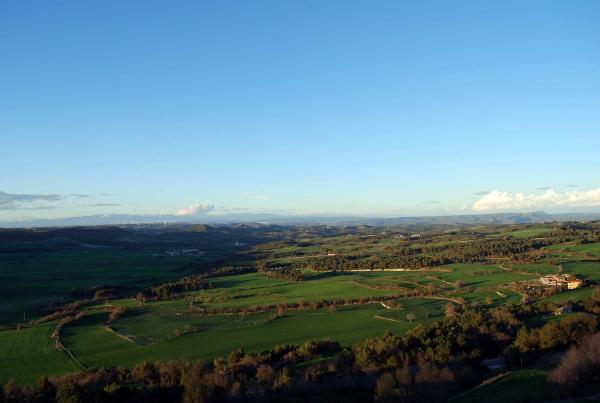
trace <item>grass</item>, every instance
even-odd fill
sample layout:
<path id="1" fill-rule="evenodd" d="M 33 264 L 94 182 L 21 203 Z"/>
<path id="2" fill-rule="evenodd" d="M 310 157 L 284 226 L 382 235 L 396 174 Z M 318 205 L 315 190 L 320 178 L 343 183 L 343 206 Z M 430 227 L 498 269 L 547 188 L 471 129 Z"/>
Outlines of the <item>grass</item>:
<path id="1" fill-rule="evenodd" d="M 62 342 L 84 366 L 90 367 L 122 365 L 131 366 L 145 360 L 195 359 L 200 358 L 209 360 L 221 356 L 227 356 L 232 350 L 243 346 L 248 352 L 270 349 L 279 344 L 301 344 L 307 340 L 328 337 L 346 345 L 373 335 L 379 335 L 388 330 L 401 335 L 418 323 L 430 322 L 443 317 L 443 307 L 447 302 L 442 300 L 401 298 L 402 309 L 384 309 L 381 304 L 369 304 L 338 307 L 337 312 L 331 313 L 326 310 L 287 310 L 282 317 L 271 319 L 272 312 L 242 315 L 189 315 L 186 310 L 190 301 L 205 307 L 241 307 L 288 302 L 330 300 L 399 294 L 403 291 L 369 288 L 373 285 L 400 285 L 408 288 L 432 285 L 445 289 L 448 295 L 460 295 L 469 302 L 477 301 L 483 305 L 489 296 L 494 306 L 518 299 L 518 295 L 501 287 L 502 284 L 530 277 L 519 273 L 508 272 L 496 266 L 477 264 L 456 264 L 437 268 L 448 271 L 399 272 L 308 273 L 306 281 L 291 282 L 270 278 L 260 273 L 251 273 L 210 279 L 213 288 L 189 293 L 182 300 L 150 302 L 141 307 L 133 300 L 119 300 L 88 305 L 86 317 L 63 327 Z M 45 353 L 59 357 L 39 367 L 40 371 L 16 371 L 13 376 L 22 382 L 30 382 L 42 374 L 56 374 L 74 371 L 76 367 L 65 354 L 57 351 L 49 344 Z M 129 310 L 127 314 L 113 323 L 113 332 L 105 324 L 110 306 L 125 305 Z M 46 343 L 50 343 L 49 333 L 53 326 L 36 326 L 47 335 Z M 455 291 L 453 283 L 460 279 L 465 288 Z M 417 318 L 411 323 L 406 319 L 410 313 Z M 506 297 L 496 294 L 495 289 L 501 289 Z M 27 346 L 20 346 L 17 350 L 28 350 Z M 25 368 L 30 364 L 20 364 Z"/>
<path id="2" fill-rule="evenodd" d="M 471 264 L 452 264 L 440 267 L 452 270 L 447 273 L 442 272 L 438 273 L 434 273 L 435 276 L 447 282 L 454 284 L 456 281 L 460 281 L 464 287 L 496 287 L 508 283 L 526 280 L 530 280 L 535 277 L 523 274 L 507 271 L 495 265 Z"/>
<path id="3" fill-rule="evenodd" d="M 570 262 L 565 264 L 564 267 L 566 273 L 570 273 L 575 275 L 579 278 L 582 278 L 587 281 L 600 281 L 600 262 L 576 261 L 578 262 Z"/>
<path id="4" fill-rule="evenodd" d="M 398 294 L 398 290 L 379 290 L 362 287 L 352 281 L 377 276 L 384 276 L 390 273 L 375 272 L 362 274 L 339 273 L 312 273 L 305 281 L 293 283 L 269 278 L 260 273 L 251 273 L 235 276 L 230 276 L 212 279 L 211 282 L 215 288 L 201 291 L 190 294 L 201 306 L 209 308 L 234 307 L 244 307 L 256 305 L 266 305 L 270 304 L 318 301 L 323 299 L 330 300 L 376 296 L 381 296 Z"/>
<path id="5" fill-rule="evenodd" d="M 176 332 L 183 333 L 191 331 L 196 332 L 200 331 L 204 332 L 208 331 L 233 329 L 253 326 L 257 326 L 267 321 L 272 313 L 272 312 L 243 315 L 187 315 L 174 312 L 169 313 L 157 314 L 153 309 L 150 313 L 146 313 L 142 310 L 119 320 L 113 328 L 118 332 L 132 337 L 135 342 L 139 344 L 149 344 L 158 341 L 174 337 Z"/>
<path id="6" fill-rule="evenodd" d="M 24 328 L 18 331 L 14 330 L 0 331 L 0 382 L 4 383 L 11 379 L 26 383 L 34 383 L 41 375 L 52 376 L 77 371 L 78 367 L 70 359 L 66 354 L 55 349 L 51 335 L 56 324 L 45 324 L 29 328 Z"/>
<path id="7" fill-rule="evenodd" d="M 0 317 L 5 323 L 15 321 L 23 317 L 23 312 L 27 313 L 28 318 L 33 315 L 35 306 L 52 302 L 58 303 L 70 301 L 69 293 L 73 287 L 87 287 L 106 284 L 137 287 L 141 287 L 182 277 L 185 273 L 175 270 L 190 258 L 170 257 L 156 257 L 147 251 L 134 251 L 111 248 L 79 249 L 30 253 L 12 253 L 0 254 Z"/>
<path id="8" fill-rule="evenodd" d="M 381 312 L 379 316 L 403 322 L 410 324 L 406 318 L 408 314 L 413 314 L 416 318 L 413 324 L 427 322 L 431 322 L 444 317 L 444 307 L 447 302 L 442 300 L 420 299 L 400 299 L 395 302 L 402 305 L 402 308 L 389 309 Z"/>
<path id="9" fill-rule="evenodd" d="M 109 331 L 104 324 L 107 319 L 107 313 L 94 313 L 80 320 L 63 327 L 62 334 L 62 341 L 64 346 L 70 350 L 81 363 L 87 367 L 94 367 L 109 364 L 102 358 L 108 354 L 117 355 L 126 354 L 130 350 L 136 346 L 136 344 L 128 341 Z M 119 362 L 115 362 L 114 365 L 119 364 Z"/>
<path id="10" fill-rule="evenodd" d="M 576 302 L 581 301 L 588 298 L 592 296 L 594 292 L 594 289 L 586 287 L 577 289 L 565 291 L 560 293 L 540 300 L 539 303 L 546 302 L 559 303 L 572 302 Z"/>
<path id="11" fill-rule="evenodd" d="M 385 309 L 379 304 L 340 307 L 334 314 L 325 310 L 315 311 L 287 311 L 283 317 L 248 326 L 227 326 L 227 321 L 221 324 L 213 323 L 214 328 L 207 331 L 200 331 L 158 341 L 143 345 L 125 340 L 104 328 L 105 314 L 91 315 L 66 327 L 64 333 L 63 342 L 81 362 L 88 366 L 108 366 L 117 365 L 132 366 L 145 360 L 165 360 L 182 358 L 193 359 L 199 358 L 210 359 L 220 356 L 227 356 L 234 348 L 243 347 L 247 351 L 259 351 L 270 349 L 279 344 L 301 344 L 308 340 L 319 338 L 329 338 L 346 345 L 373 335 L 379 335 L 389 330 L 400 335 L 418 323 L 399 323 L 375 318 L 375 316 L 384 313 Z M 147 328 L 154 326 L 156 322 L 150 321 L 140 324 L 138 328 L 126 327 L 127 323 L 124 318 L 122 327 L 118 320 L 114 328 L 128 330 L 137 339 L 137 332 L 148 332 Z"/>
<path id="12" fill-rule="evenodd" d="M 534 274 L 542 276 L 543 275 L 547 275 L 554 274 L 558 273 L 558 267 L 556 266 L 545 263 L 538 263 L 536 264 L 528 264 L 512 265 L 511 268 L 512 270 L 525 272 Z"/>
<path id="13" fill-rule="evenodd" d="M 491 307 L 497 307 L 504 304 L 513 303 L 517 303 L 521 301 L 522 297 L 517 293 L 509 289 L 501 288 L 497 291 L 506 296 L 499 295 L 496 291 L 484 290 L 486 291 L 476 291 L 465 293 L 459 293 L 454 295 L 464 298 L 467 303 L 476 302 L 481 305 L 488 305 L 487 302 L 488 297 L 492 299 Z"/>
<path id="14" fill-rule="evenodd" d="M 471 390 L 452 399 L 452 402 L 459 403 L 472 403 L 485 402 L 489 403 L 520 402 L 541 402 L 551 398 L 551 396 L 546 379 L 546 372 L 538 370 L 524 370 L 511 372 L 501 375 L 490 382 L 481 385 Z"/>
<path id="15" fill-rule="evenodd" d="M 508 234 L 515 238 L 522 238 L 539 237 L 552 231 L 552 228 L 544 227 L 535 227 L 533 228 L 523 229 L 510 232 Z"/>
<path id="16" fill-rule="evenodd" d="M 588 244 L 583 244 L 571 247 L 570 250 L 574 250 L 573 251 L 587 254 L 591 257 L 593 257 L 600 258 L 600 243 L 590 243 Z"/>

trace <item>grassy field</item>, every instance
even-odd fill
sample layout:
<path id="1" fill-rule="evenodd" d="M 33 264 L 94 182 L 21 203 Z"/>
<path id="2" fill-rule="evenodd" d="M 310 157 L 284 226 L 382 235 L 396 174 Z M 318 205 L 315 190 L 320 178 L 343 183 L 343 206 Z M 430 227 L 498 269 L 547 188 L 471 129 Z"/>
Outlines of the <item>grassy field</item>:
<path id="1" fill-rule="evenodd" d="M 132 366 L 144 360 L 194 359 L 201 358 L 210 360 L 243 346 L 247 351 L 258 351 L 272 348 L 278 344 L 301 344 L 307 340 L 327 337 L 347 345 L 369 336 L 379 335 L 388 330 L 401 335 L 419 323 L 434 321 L 444 316 L 444 306 L 449 302 L 443 299 L 403 298 L 396 300 L 397 308 L 387 309 L 380 304 L 340 306 L 333 313 L 326 310 L 287 310 L 282 317 L 274 317 L 274 312 L 247 314 L 196 315 L 188 313 L 188 304 L 209 308 L 251 307 L 257 305 L 343 299 L 378 296 L 403 295 L 403 291 L 433 286 L 444 296 L 452 297 L 461 296 L 469 303 L 474 302 L 496 306 L 510 302 L 518 302 L 521 296 L 503 287 L 507 283 L 528 279 L 536 275 L 533 267 L 531 276 L 509 271 L 494 265 L 472 264 L 453 264 L 426 271 L 384 272 L 307 273 L 306 281 L 291 282 L 270 278 L 260 273 L 251 273 L 211 278 L 212 288 L 188 293 L 178 300 L 149 302 L 142 306 L 132 300 L 119 300 L 95 303 L 86 307 L 87 316 L 63 327 L 61 338 L 64 345 L 84 367 L 123 365 Z M 66 354 L 55 350 L 50 335 L 54 325 L 39 325 L 23 329 L 18 333 L 13 330 L 0 331 L 0 338 L 5 346 L 21 343 L 15 347 L 23 356 L 7 356 L 0 369 L 0 382 L 12 378 L 29 383 L 42 374 L 59 374 L 76 370 L 77 366 Z M 111 328 L 106 326 L 108 312 L 117 305 L 128 306 L 128 313 L 113 323 Z M 168 276 L 171 269 L 166 265 L 155 266 L 156 275 Z M 129 274 L 120 276 L 123 281 L 141 280 L 132 268 Z M 32 369 L 27 353 L 40 360 L 40 365 Z M 107 270 L 99 259 L 98 270 Z M 463 284 L 459 290 L 454 287 L 457 280 Z M 80 281 L 91 281 L 93 274 Z"/>
<path id="2" fill-rule="evenodd" d="M 390 273 L 375 272 L 358 274 L 346 273 L 314 273 L 308 276 L 305 281 L 297 282 L 290 282 L 269 278 L 259 273 L 254 273 L 210 279 L 215 288 L 196 292 L 189 295 L 202 306 L 209 308 L 236 307 L 298 302 L 302 300 L 306 302 L 317 301 L 324 299 L 333 300 L 374 296 L 381 296 L 398 294 L 398 291 L 390 290 L 380 290 L 363 287 L 353 281 L 390 275 Z"/>
<path id="3" fill-rule="evenodd" d="M 147 302 L 142 306 L 128 292 L 117 300 L 91 302 L 84 307 L 85 316 L 64 326 L 60 337 L 68 352 L 56 350 L 51 335 L 57 323 L 29 325 L 16 332 L 14 327 L 25 311 L 29 320 L 36 305 L 49 302 L 68 302 L 71 288 L 98 285 L 118 285 L 132 291 L 152 285 L 175 280 L 192 272 L 188 265 L 193 260 L 182 256 L 167 257 L 150 249 L 131 250 L 107 247 L 28 253 L 22 251 L 0 254 L 0 326 L 0 372 L 0 384 L 12 378 L 25 383 L 32 383 L 42 375 L 56 375 L 76 371 L 79 367 L 132 366 L 144 361 L 225 357 L 238 346 L 253 352 L 270 349 L 279 344 L 301 344 L 311 339 L 330 338 L 348 346 L 369 336 L 379 335 L 388 330 L 401 335 L 420 323 L 428 323 L 444 318 L 444 306 L 450 302 L 493 307 L 520 302 L 523 298 L 515 284 L 559 271 L 560 264 L 565 271 L 592 283 L 600 281 L 600 244 L 582 244 L 569 242 L 536 251 L 535 263 L 519 264 L 524 259 L 485 258 L 476 263 L 452 264 L 401 271 L 380 271 L 314 272 L 300 264 L 305 279 L 298 282 L 276 279 L 259 272 L 208 278 L 210 288 L 182 293 L 177 299 Z M 356 254 L 355 259 L 362 261 L 408 248 L 420 254 L 436 253 L 456 241 L 466 247 L 477 239 L 468 234 L 461 234 L 458 242 L 444 231 L 426 239 L 411 241 L 409 235 L 388 236 L 384 231 L 362 235 L 326 236 L 308 235 L 297 238 L 293 244 L 275 242 L 265 245 L 266 261 L 298 263 L 309 257 L 324 256 L 328 253 Z M 539 382 L 541 374 L 517 371 L 462 396 L 460 401 L 476 401 L 487 396 L 494 398 L 503 385 L 509 385 L 513 392 L 507 398 L 518 401 L 529 396 L 523 385 Z M 380 303 L 366 304 L 364 300 L 352 305 L 341 305 L 334 309 L 288 309 L 279 317 L 270 307 L 268 312 L 250 313 L 254 308 L 268 305 L 352 300 L 379 297 L 395 298 L 396 305 L 390 310 Z M 552 231 L 551 227 L 511 227 L 493 234 L 489 231 L 476 236 L 499 238 L 509 235 L 515 238 L 542 237 Z M 536 302 L 554 302 L 579 301 L 590 296 L 593 290 L 588 287 L 558 294 Z M 191 314 L 190 306 L 209 309 L 240 309 L 246 313 Z M 107 326 L 108 313 L 117 306 L 127 307 L 127 313 Z"/>
<path id="4" fill-rule="evenodd" d="M 314 311 L 286 311 L 282 317 L 272 318 L 272 313 L 262 313 L 246 315 L 178 315 L 161 304 L 156 311 L 150 304 L 133 311 L 113 324 L 114 332 L 106 327 L 107 312 L 95 312 L 64 327 L 61 333 L 63 344 L 85 367 L 112 366 L 132 366 L 145 360 L 164 360 L 182 358 L 194 359 L 201 358 L 209 360 L 221 356 L 226 357 L 230 351 L 242 346 L 248 351 L 258 351 L 270 349 L 279 344 L 301 344 L 307 340 L 322 338 L 329 338 L 345 345 L 388 331 L 403 334 L 418 323 L 429 322 L 442 318 L 445 301 L 422 299 L 400 299 L 396 301 L 402 308 L 386 309 L 380 304 L 342 306 L 332 313 L 325 309 Z M 34 368 L 30 367 L 29 355 L 7 355 L 0 368 L 0 381 L 4 382 L 12 378 L 25 382 L 32 382 L 43 374 L 60 374 L 77 370 L 77 366 L 63 353 L 55 350 L 50 337 L 54 325 L 46 325 L 23 329 L 17 335 L 15 331 L 0 332 L 0 339 L 7 350 L 13 348 L 17 351 L 29 351 L 36 360 Z M 414 315 L 416 319 L 410 323 L 407 318 L 408 313 Z"/>
<path id="5" fill-rule="evenodd" d="M 69 302 L 69 291 L 75 287 L 87 287 L 106 284 L 137 287 L 177 279 L 186 274 L 176 270 L 189 260 L 189 258 L 175 257 L 156 257 L 147 251 L 134 251 L 112 248 L 85 248 L 72 250 L 50 251 L 35 253 L 22 253 L 0 254 L 0 319 L 6 323 L 23 317 L 23 312 L 27 312 L 28 317 L 32 315 L 36 304 Z"/>
<path id="6" fill-rule="evenodd" d="M 49 376 L 62 374 L 79 370 L 74 362 L 64 353 L 56 350 L 51 335 L 56 324 L 45 324 L 19 330 L 0 331 L 0 382 L 5 382 L 12 379 L 31 384 L 43 375 Z"/>
<path id="7" fill-rule="evenodd" d="M 499 266 L 493 265 L 471 264 L 451 264 L 453 265 L 439 266 L 440 269 L 446 268 L 450 270 L 449 272 L 442 272 L 433 274 L 437 277 L 449 283 L 456 283 L 456 281 L 460 281 L 463 287 L 496 287 L 504 284 L 518 281 L 529 280 L 536 277 L 528 275 L 509 271 L 503 269 Z"/>
<path id="8" fill-rule="evenodd" d="M 550 227 L 538 226 L 528 228 L 506 229 L 502 231 L 490 233 L 488 237 L 494 238 L 498 238 L 510 236 L 514 238 L 528 238 L 541 237 L 552 232 L 553 228 Z"/>
<path id="9" fill-rule="evenodd" d="M 507 234 L 515 238 L 524 238 L 537 237 L 541 237 L 548 233 L 552 231 L 552 228 L 544 227 L 533 227 L 535 228 L 530 228 L 519 230 L 512 231 Z"/>
<path id="10" fill-rule="evenodd" d="M 468 403 L 489 402 L 494 403 L 515 402 L 542 402 L 552 397 L 546 381 L 546 372 L 537 370 L 525 370 L 506 373 L 453 399 L 452 402 L 459 403 Z"/>
<path id="11" fill-rule="evenodd" d="M 583 257 L 587 256 L 591 258 L 600 258 L 600 243 L 586 243 L 582 244 L 576 243 L 567 244 L 553 245 L 546 248 L 548 250 L 557 250 L 561 251 L 567 255 L 573 257 L 579 254 L 579 257 Z"/>
<path id="12" fill-rule="evenodd" d="M 300 344 L 310 339 L 329 338 L 347 345 L 371 335 L 379 335 L 388 330 L 401 334 L 419 322 L 409 323 L 405 318 L 399 322 L 376 318 L 380 315 L 388 316 L 393 313 L 377 304 L 340 307 L 333 314 L 326 310 L 312 311 L 286 311 L 284 316 L 269 320 L 266 314 L 251 315 L 250 319 L 235 323 L 241 316 L 227 317 L 222 316 L 187 318 L 183 320 L 161 317 L 157 319 L 151 315 L 138 317 L 133 322 L 129 317 L 115 322 L 115 330 L 133 337 L 131 342 L 105 328 L 106 314 L 91 315 L 66 327 L 64 333 L 64 343 L 82 363 L 88 366 L 118 365 L 131 366 L 144 360 L 161 360 L 183 358 L 200 358 L 209 359 L 226 355 L 235 348 L 243 347 L 248 351 L 259 351 L 269 349 L 278 344 Z M 398 311 L 405 317 L 406 313 L 413 313 L 423 321 L 433 320 L 441 314 L 442 304 L 438 301 L 402 301 L 406 309 Z M 205 329 L 174 337 L 172 330 L 184 324 L 192 323 Z M 427 310 L 435 314 L 426 319 Z M 157 322 L 166 322 L 157 328 Z"/>
<path id="13" fill-rule="evenodd" d="M 558 271 L 558 267 L 556 266 L 544 263 L 530 264 L 511 265 L 510 268 L 516 271 L 531 273 L 540 276 L 545 275 L 556 274 Z"/>
<path id="14" fill-rule="evenodd" d="M 117 321 L 114 327 L 116 331 L 129 337 L 138 344 L 143 345 L 175 337 L 177 333 L 235 329 L 260 325 L 269 320 L 273 312 L 267 312 L 242 315 L 189 315 L 176 312 L 167 312 L 159 313 L 154 309 L 141 309 Z"/>
<path id="15" fill-rule="evenodd" d="M 400 299 L 395 301 L 401 307 L 403 308 L 383 310 L 378 316 L 388 319 L 392 319 L 403 323 L 404 324 L 409 323 L 406 317 L 410 314 L 415 315 L 415 323 L 428 322 L 439 319 L 444 318 L 444 307 L 447 302 L 442 300 L 420 299 Z"/>
<path id="16" fill-rule="evenodd" d="M 558 303 L 575 302 L 583 300 L 588 298 L 592 296 L 594 292 L 594 288 L 588 288 L 587 287 L 573 290 L 569 290 L 543 299 L 538 302 L 549 302 Z"/>
<path id="17" fill-rule="evenodd" d="M 600 262 L 593 261 L 595 262 L 577 261 L 579 262 L 569 262 L 564 265 L 565 272 L 573 274 L 580 278 L 582 278 L 587 281 L 600 281 Z"/>
<path id="18" fill-rule="evenodd" d="M 406 272 L 314 273 L 304 281 L 292 283 L 267 277 L 259 272 L 211 279 L 214 288 L 190 293 L 183 300 L 151 302 L 141 307 L 130 300 L 113 301 L 109 305 L 99 303 L 89 306 L 87 316 L 64 327 L 62 331 L 62 342 L 85 367 L 121 365 L 132 366 L 144 360 L 162 360 L 182 358 L 200 358 L 209 359 L 226 355 L 232 350 L 242 346 L 249 351 L 267 350 L 278 344 L 300 344 L 307 340 L 328 337 L 347 345 L 366 337 L 381 334 L 387 330 L 402 334 L 418 323 L 434 321 L 443 317 L 444 300 L 402 298 L 397 300 L 398 308 L 386 309 L 380 304 L 342 306 L 332 313 L 327 310 L 287 310 L 282 317 L 274 318 L 272 312 L 241 315 L 193 315 L 186 313 L 189 301 L 205 307 L 241 307 L 288 302 L 329 300 L 398 294 L 398 290 L 385 290 L 369 287 L 374 285 L 425 284 L 434 283 L 451 292 L 454 288 L 446 283 L 460 280 L 467 286 L 474 286 L 470 292 L 467 287 L 462 295 L 469 303 L 476 300 L 483 305 L 489 296 L 493 305 L 501 305 L 519 296 L 501 287 L 503 297 L 492 289 L 478 291 L 477 287 L 495 287 L 527 276 L 509 272 L 491 265 L 450 265 L 439 271 L 426 272 L 437 278 L 424 277 L 424 273 Z M 5 379 L 11 376 L 27 383 L 43 373 L 59 373 L 73 371 L 76 367 L 65 354 L 54 350 L 49 337 L 52 327 L 37 326 L 20 332 L 46 332 L 46 353 L 58 356 L 50 370 L 44 367 L 26 374 L 17 370 L 12 373 L 0 372 Z M 112 324 L 113 332 L 105 324 L 109 309 L 117 305 L 129 306 L 129 313 Z M 39 344 L 39 339 L 16 336 L 14 331 L 0 332 L 2 338 L 17 337 L 23 345 L 18 347 L 21 352 Z M 415 318 L 411 321 L 406 318 L 409 314 Z"/>

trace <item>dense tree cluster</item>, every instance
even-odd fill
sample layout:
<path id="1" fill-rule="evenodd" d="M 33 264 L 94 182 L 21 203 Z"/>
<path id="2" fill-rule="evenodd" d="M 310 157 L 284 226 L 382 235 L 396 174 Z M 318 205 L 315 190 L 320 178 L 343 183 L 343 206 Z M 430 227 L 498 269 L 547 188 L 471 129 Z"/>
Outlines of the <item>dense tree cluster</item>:
<path id="1" fill-rule="evenodd" d="M 590 313 L 596 314 L 600 314 L 600 287 L 597 287 L 591 297 L 583 301 L 582 306 L 583 310 Z"/>
<path id="2" fill-rule="evenodd" d="M 521 327 L 512 346 L 525 358 L 526 362 L 531 362 L 545 351 L 557 349 L 563 349 L 572 344 L 598 331 L 600 323 L 596 317 L 592 315 L 583 313 L 578 313 L 568 316 L 561 320 L 551 321 L 540 328 L 536 328 L 530 329 L 526 327 Z"/>
<path id="3" fill-rule="evenodd" d="M 182 293 L 188 291 L 206 289 L 211 287 L 206 275 L 195 275 L 181 278 L 180 280 L 173 282 L 165 283 L 152 287 L 141 290 L 135 298 L 140 301 L 157 300 L 165 300 L 178 297 Z"/>
<path id="4" fill-rule="evenodd" d="M 70 296 L 74 299 L 78 300 L 81 299 L 92 299 L 96 300 L 111 299 L 118 298 L 122 296 L 122 291 L 120 286 L 116 285 L 96 285 L 89 287 L 83 288 L 77 287 L 73 288 L 70 292 Z"/>
<path id="5" fill-rule="evenodd" d="M 331 307 L 332 306 L 340 306 L 379 303 L 385 301 L 392 301 L 404 295 L 388 295 L 386 296 L 380 296 L 360 297 L 330 300 L 320 299 L 322 300 L 307 302 L 302 300 L 298 302 L 289 302 L 274 304 L 253 305 L 248 307 L 238 306 L 240 307 L 224 307 L 206 308 L 194 305 L 188 306 L 188 312 L 192 314 L 242 314 L 264 312 L 272 311 L 281 307 L 292 310 L 317 310 Z"/>
<path id="6" fill-rule="evenodd" d="M 370 370 L 389 369 L 405 366 L 417 362 L 425 362 L 442 363 L 458 359 L 464 360 L 471 363 L 475 363 L 486 357 L 494 357 L 502 352 L 516 333 L 518 322 L 514 315 L 507 310 L 501 308 L 491 311 L 483 309 L 469 309 L 459 314 L 449 315 L 444 319 L 429 325 L 420 324 L 408 332 L 403 338 L 389 333 L 381 337 L 370 338 L 363 343 L 356 344 L 353 348 L 357 364 L 366 371 Z"/>
<path id="7" fill-rule="evenodd" d="M 261 272 L 268 277 L 292 282 L 296 282 L 304 280 L 304 274 L 299 270 L 292 269 L 284 267 L 279 268 L 275 268 L 267 269 Z"/>
<path id="8" fill-rule="evenodd" d="M 54 307 L 50 308 L 53 310 L 48 314 L 40 318 L 30 322 L 33 325 L 41 323 L 48 322 L 63 318 L 74 314 L 80 309 L 86 305 L 90 301 L 82 300 L 79 300 L 66 304 L 58 308 Z"/>
<path id="9" fill-rule="evenodd" d="M 301 281 L 305 278 L 301 270 L 285 266 L 270 267 L 265 261 L 260 261 L 257 263 L 258 271 L 264 274 L 269 277 L 282 280 L 294 282 Z"/>
<path id="10" fill-rule="evenodd" d="M 579 344 L 572 346 L 563 357 L 560 363 L 551 373 L 549 377 L 550 381 L 559 387 L 559 395 L 577 395 L 581 396 L 590 393 L 586 390 L 592 385 L 598 385 L 600 382 L 600 333 L 596 333 L 582 339 Z"/>
<path id="11" fill-rule="evenodd" d="M 472 263 L 491 258 L 499 258 L 512 257 L 563 241 L 563 237 L 559 238 L 529 239 L 478 239 L 463 243 L 456 242 L 435 246 L 402 247 L 390 250 L 388 249 L 381 253 L 373 255 L 357 254 L 310 257 L 305 258 L 290 266 L 297 269 L 308 268 L 318 271 L 374 270 L 380 270 L 401 268 L 406 269 L 420 269 L 424 267 L 436 266 L 453 263 Z M 529 256 L 522 256 L 526 260 Z"/>

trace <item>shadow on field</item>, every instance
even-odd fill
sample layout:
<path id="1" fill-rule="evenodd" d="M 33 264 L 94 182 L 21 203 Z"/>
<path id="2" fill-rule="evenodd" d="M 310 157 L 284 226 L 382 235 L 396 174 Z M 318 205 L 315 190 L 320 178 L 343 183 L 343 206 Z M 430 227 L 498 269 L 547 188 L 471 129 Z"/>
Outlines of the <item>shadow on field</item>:
<path id="1" fill-rule="evenodd" d="M 322 279 L 339 276 L 343 276 L 348 275 L 348 273 L 340 272 L 324 272 L 316 274 L 312 274 L 304 279 L 307 281 L 320 280 Z"/>
<path id="2" fill-rule="evenodd" d="M 108 317 L 108 313 L 104 312 L 96 312 L 92 313 L 88 313 L 82 318 L 71 322 L 63 326 L 61 330 L 61 337 L 63 340 L 71 336 L 76 332 L 76 328 L 83 327 L 99 325 L 103 325 L 107 321 Z"/>

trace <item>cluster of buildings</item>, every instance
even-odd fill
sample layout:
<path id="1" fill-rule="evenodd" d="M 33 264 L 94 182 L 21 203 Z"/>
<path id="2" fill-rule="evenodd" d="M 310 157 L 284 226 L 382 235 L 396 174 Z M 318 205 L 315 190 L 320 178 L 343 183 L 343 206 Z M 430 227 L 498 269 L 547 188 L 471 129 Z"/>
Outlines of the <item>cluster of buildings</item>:
<path id="1" fill-rule="evenodd" d="M 540 277 L 540 281 L 542 285 L 547 286 L 556 286 L 568 289 L 570 290 L 579 288 L 579 287 L 583 286 L 583 280 L 579 279 L 575 279 L 566 274 L 556 274 L 552 275 L 548 275 Z"/>
<path id="2" fill-rule="evenodd" d="M 175 249 L 166 251 L 163 253 L 170 257 L 177 256 L 202 256 L 205 252 L 194 248 L 181 248 L 179 249 Z"/>

